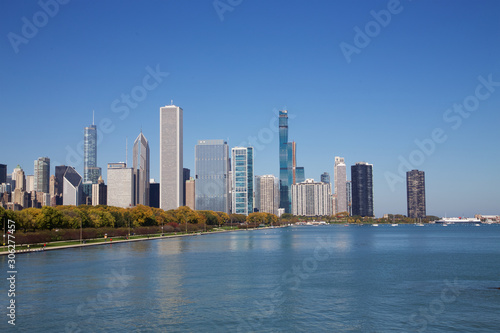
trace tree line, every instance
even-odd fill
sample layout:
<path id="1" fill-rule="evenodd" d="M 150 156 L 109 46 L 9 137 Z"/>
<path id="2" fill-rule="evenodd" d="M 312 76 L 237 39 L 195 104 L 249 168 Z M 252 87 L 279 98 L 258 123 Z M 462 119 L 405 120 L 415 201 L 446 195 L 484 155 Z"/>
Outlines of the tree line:
<path id="1" fill-rule="evenodd" d="M 78 206 L 58 206 L 54 207 L 46 206 L 39 208 L 28 208 L 18 211 L 6 210 L 0 206 L 0 220 L 10 219 L 16 222 L 16 229 L 26 232 L 57 229 L 100 228 L 132 228 L 162 226 L 171 226 L 178 229 L 180 225 L 187 225 L 219 226 L 238 223 L 261 224 L 278 224 L 278 219 L 277 215 L 266 213 L 252 213 L 247 216 L 239 214 L 230 214 L 206 210 L 194 210 L 184 206 L 176 209 L 165 211 L 161 209 L 140 205 L 130 208 L 122 208 L 104 205 L 94 206 L 82 205 Z"/>

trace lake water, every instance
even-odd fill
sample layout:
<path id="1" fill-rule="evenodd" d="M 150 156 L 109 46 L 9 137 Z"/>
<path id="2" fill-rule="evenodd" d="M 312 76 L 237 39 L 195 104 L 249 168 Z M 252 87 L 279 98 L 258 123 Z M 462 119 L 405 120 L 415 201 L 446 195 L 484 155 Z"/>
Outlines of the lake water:
<path id="1" fill-rule="evenodd" d="M 16 307 L 16 332 L 117 332 L 122 331 L 167 332 L 467 332 L 498 332 L 500 328 L 500 289 L 500 266 L 500 225 L 464 226 L 427 225 L 421 228 L 413 225 L 351 226 L 330 225 L 294 227 L 249 231 L 243 231 L 62 250 L 17 255 Z M 1 295 L 4 312 L 0 331 L 12 330 L 6 319 L 7 283 L 4 279 Z M 6 273 L 6 259 L 4 255 L 0 260 Z"/>

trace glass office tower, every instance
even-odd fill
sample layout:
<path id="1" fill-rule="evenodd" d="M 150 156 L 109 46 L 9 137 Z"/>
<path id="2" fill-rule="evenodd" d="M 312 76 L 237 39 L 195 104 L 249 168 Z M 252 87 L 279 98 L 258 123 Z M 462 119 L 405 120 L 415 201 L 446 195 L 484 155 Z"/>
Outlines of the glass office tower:
<path id="1" fill-rule="evenodd" d="M 373 203 L 373 177 L 372 173 L 373 165 L 365 162 L 358 162 L 353 166 L 351 166 L 352 190 L 352 216 L 374 216 Z"/>
<path id="2" fill-rule="evenodd" d="M 229 148 L 227 143 L 223 140 L 200 140 L 195 147 L 195 206 L 197 210 L 206 210 L 219 211 L 229 213 L 229 189 L 230 185 L 229 172 Z"/>
<path id="3" fill-rule="evenodd" d="M 288 112 L 282 109 L 279 113 L 279 148 L 280 170 L 280 208 L 284 208 L 286 213 L 291 213 L 291 194 L 290 187 L 293 183 L 293 171 L 292 173 L 293 165 L 293 144 L 288 142 Z"/>
<path id="4" fill-rule="evenodd" d="M 253 165 L 253 147 L 236 147 L 232 149 L 232 213 L 247 215 L 253 212 L 253 191 L 254 189 L 253 184 L 254 180 Z"/>

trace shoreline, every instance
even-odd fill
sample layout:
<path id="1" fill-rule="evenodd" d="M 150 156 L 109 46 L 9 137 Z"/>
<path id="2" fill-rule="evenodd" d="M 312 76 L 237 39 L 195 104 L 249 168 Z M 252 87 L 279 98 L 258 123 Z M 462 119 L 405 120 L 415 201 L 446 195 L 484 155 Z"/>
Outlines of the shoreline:
<path id="1" fill-rule="evenodd" d="M 278 228 L 280 227 L 260 227 L 262 228 L 242 229 L 220 230 L 205 232 L 198 232 L 186 234 L 178 234 L 161 236 L 149 237 L 146 236 L 144 237 L 132 239 L 124 239 L 113 241 L 106 241 L 91 243 L 83 243 L 67 245 L 58 246 L 42 247 L 30 249 L 16 250 L 13 254 L 26 254 L 39 252 L 43 252 L 53 250 L 59 250 L 92 246 L 93 246 L 122 243 L 144 241 L 173 238 L 193 236 L 198 236 L 219 233 L 239 231 L 260 230 Z M 0 255 L 7 255 L 11 253 L 7 250 L 8 251 L 0 251 Z"/>

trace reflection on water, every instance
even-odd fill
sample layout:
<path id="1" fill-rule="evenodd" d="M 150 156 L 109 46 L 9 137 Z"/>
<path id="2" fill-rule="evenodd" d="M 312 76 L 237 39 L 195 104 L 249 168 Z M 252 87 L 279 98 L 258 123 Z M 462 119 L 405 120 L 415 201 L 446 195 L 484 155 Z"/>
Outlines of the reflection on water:
<path id="1" fill-rule="evenodd" d="M 293 331 L 297 332 L 328 331 L 351 332 L 412 331 L 419 329 L 409 319 L 417 308 L 428 306 L 443 289 L 446 281 L 459 281 L 463 287 L 454 302 L 446 303 L 446 307 L 434 323 L 428 323 L 429 331 L 446 332 L 450 330 L 493 332 L 499 327 L 500 293 L 490 287 L 499 287 L 500 226 L 483 226 L 471 229 L 463 226 L 440 228 L 427 226 L 418 228 L 413 226 L 388 227 L 348 226 L 295 227 L 225 233 L 89 247 L 18 255 L 19 276 L 17 297 L 20 331 L 121 331 L 126 330 L 176 332 L 257 331 L 262 332 Z M 0 259 L 5 268 L 6 256 Z"/>

